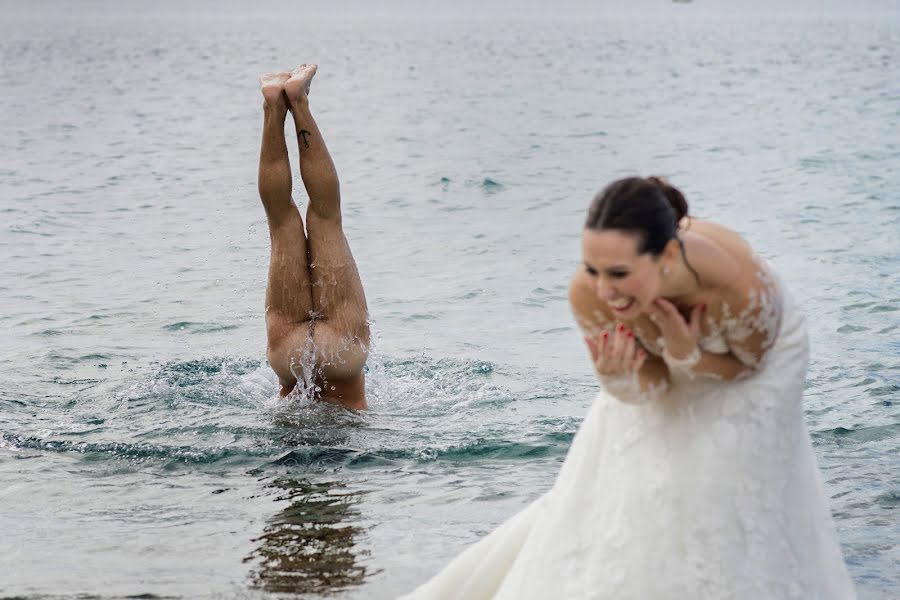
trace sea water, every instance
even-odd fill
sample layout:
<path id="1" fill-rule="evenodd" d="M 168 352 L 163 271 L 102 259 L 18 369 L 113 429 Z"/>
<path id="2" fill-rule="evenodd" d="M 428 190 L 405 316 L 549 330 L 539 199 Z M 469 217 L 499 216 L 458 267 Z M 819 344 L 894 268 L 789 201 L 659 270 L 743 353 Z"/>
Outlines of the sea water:
<path id="1" fill-rule="evenodd" d="M 809 317 L 812 353 L 805 408 L 842 546 L 861 599 L 900 597 L 900 346 L 898 339 L 900 232 L 900 13 L 896 2 L 801 3 L 786 9 L 752 3 L 703 3 L 571 4 L 553 12 L 528 2 L 523 10 L 485 3 L 387 5 L 386 13 L 363 3 L 286 6 L 282 3 L 3 3 L 0 34 L 0 597 L 391 598 L 423 581 L 461 551 L 549 488 L 598 386 L 565 299 L 568 281 L 579 261 L 579 233 L 593 193 L 612 179 L 629 174 L 663 174 L 684 191 L 694 214 L 736 228 L 780 272 Z M 265 364 L 263 306 L 269 239 L 255 183 L 262 114 L 256 75 L 302 63 L 319 63 L 310 102 L 341 176 L 345 228 L 365 286 L 376 341 L 368 372 L 369 411 L 355 415 L 330 406 L 278 399 L 276 379 Z M 305 208 L 303 185 L 295 174 L 295 200 Z"/>

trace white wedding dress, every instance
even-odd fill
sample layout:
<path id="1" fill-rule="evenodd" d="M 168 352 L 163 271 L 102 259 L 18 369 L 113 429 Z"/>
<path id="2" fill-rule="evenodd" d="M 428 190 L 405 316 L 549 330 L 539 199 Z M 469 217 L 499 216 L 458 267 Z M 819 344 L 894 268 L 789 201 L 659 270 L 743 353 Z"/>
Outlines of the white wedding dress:
<path id="1" fill-rule="evenodd" d="M 845 600 L 856 598 L 836 537 L 801 406 L 808 356 L 808 343 L 803 316 L 784 291 L 781 328 L 760 372 L 732 383 L 700 378 L 676 380 L 661 402 L 627 404 L 601 391 L 575 437 L 553 488 L 453 560 L 445 569 L 405 598 L 419 600 L 574 600 L 747 599 Z M 723 338 L 704 338 L 700 345 L 709 352 L 727 352 Z"/>

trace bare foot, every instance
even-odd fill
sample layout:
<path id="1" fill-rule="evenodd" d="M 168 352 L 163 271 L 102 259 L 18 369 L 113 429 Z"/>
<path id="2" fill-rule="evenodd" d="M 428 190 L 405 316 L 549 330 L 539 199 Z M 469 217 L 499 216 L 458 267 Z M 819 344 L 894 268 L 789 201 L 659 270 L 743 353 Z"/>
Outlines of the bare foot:
<path id="1" fill-rule="evenodd" d="M 317 70 L 317 65 L 313 64 L 302 64 L 292 72 L 290 77 L 284 84 L 284 88 L 289 101 L 292 103 L 305 99 L 309 93 L 311 81 Z"/>
<path id="2" fill-rule="evenodd" d="M 261 90 L 266 102 L 269 106 L 276 107 L 284 105 L 286 101 L 284 95 L 285 87 L 285 83 L 290 79 L 292 74 L 288 72 L 273 72 L 261 75 L 259 79 L 261 86 Z"/>

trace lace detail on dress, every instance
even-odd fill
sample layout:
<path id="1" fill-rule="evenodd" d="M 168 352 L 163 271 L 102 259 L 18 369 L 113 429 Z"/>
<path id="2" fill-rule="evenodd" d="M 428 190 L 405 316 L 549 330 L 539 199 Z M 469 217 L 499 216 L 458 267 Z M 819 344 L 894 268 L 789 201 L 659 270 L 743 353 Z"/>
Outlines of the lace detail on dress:
<path id="1" fill-rule="evenodd" d="M 601 310 L 594 310 L 591 320 L 577 313 L 574 313 L 575 320 L 584 334 L 588 335 L 597 336 L 604 331 L 613 332 L 615 323 L 608 318 Z"/>
<path id="2" fill-rule="evenodd" d="M 718 314 L 710 313 L 704 319 L 704 329 L 706 333 L 699 338 L 697 343 L 699 350 L 715 354 L 732 353 L 746 368 L 738 375 L 739 379 L 749 376 L 762 368 L 768 352 L 774 345 L 781 327 L 783 297 L 777 280 L 762 259 L 753 257 L 757 270 L 752 276 L 751 284 L 741 291 L 725 295 L 718 306 Z M 665 339 L 661 336 L 651 341 L 644 332 L 636 329 L 635 333 L 647 350 L 663 357 L 671 371 L 676 371 L 692 379 L 695 375 L 690 368 L 699 354 L 693 354 L 681 361 L 674 360 L 667 353 Z M 721 377 L 713 373 L 702 373 L 705 378 L 716 379 Z"/>
<path id="3" fill-rule="evenodd" d="M 712 319 L 708 319 L 707 322 L 710 332 L 698 340 L 698 344 L 701 350 L 715 354 L 727 354 L 729 351 L 729 346 L 721 329 Z"/>
<path id="4" fill-rule="evenodd" d="M 725 338 L 732 353 L 744 364 L 754 370 L 761 368 L 768 351 L 774 345 L 780 329 L 782 317 L 782 299 L 778 284 L 775 278 L 761 259 L 755 257 L 754 262 L 760 267 L 754 276 L 755 282 L 743 296 L 735 296 L 722 303 L 722 316 L 720 320 Z"/>
<path id="5" fill-rule="evenodd" d="M 698 341 L 698 346 L 689 354 L 683 358 L 678 358 L 674 357 L 669 353 L 666 347 L 663 352 L 663 359 L 671 371 L 678 371 L 685 374 L 688 378 L 692 379 L 695 375 L 693 369 L 702 358 L 700 346 Z"/>

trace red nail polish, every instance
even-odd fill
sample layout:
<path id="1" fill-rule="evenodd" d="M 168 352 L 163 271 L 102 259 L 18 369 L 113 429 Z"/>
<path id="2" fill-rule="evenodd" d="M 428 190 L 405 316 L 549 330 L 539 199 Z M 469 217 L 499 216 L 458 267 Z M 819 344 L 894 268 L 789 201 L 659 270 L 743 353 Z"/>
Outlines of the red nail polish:
<path id="1" fill-rule="evenodd" d="M 627 337 L 630 338 L 634 337 L 633 336 L 633 332 L 632 331 L 628 331 L 627 333 Z"/>
<path id="2" fill-rule="evenodd" d="M 609 332 L 605 331 L 604 331 L 602 336 L 605 341 L 608 338 Z"/>

